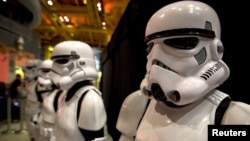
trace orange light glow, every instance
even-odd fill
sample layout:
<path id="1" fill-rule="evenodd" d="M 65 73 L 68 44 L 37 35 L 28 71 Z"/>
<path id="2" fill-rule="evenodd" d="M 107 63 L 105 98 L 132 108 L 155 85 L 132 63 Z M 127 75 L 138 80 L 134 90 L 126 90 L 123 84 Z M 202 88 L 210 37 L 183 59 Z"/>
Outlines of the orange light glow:
<path id="1" fill-rule="evenodd" d="M 49 25 L 52 25 L 52 21 L 48 18 L 46 14 L 42 13 L 42 18 L 45 23 Z"/>
<path id="2" fill-rule="evenodd" d="M 105 3 L 104 8 L 104 13 L 109 14 L 112 12 L 112 6 L 113 8 L 112 3 Z"/>

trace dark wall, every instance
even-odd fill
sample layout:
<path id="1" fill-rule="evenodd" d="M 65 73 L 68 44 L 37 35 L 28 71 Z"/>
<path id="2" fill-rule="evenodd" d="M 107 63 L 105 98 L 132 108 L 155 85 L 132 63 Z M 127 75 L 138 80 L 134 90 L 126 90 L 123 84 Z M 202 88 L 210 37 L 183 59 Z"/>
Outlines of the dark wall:
<path id="1" fill-rule="evenodd" d="M 16 47 L 17 40 L 20 36 L 23 37 L 24 41 L 24 46 L 23 44 L 24 51 L 34 54 L 36 58 L 40 58 L 41 50 L 40 51 L 41 43 L 40 38 L 38 34 L 36 34 L 30 29 L 26 26 L 12 20 L 1 15 L 0 16 L 0 42 L 4 42 L 7 46 L 12 47 Z"/>
<path id="2" fill-rule="evenodd" d="M 147 21 L 154 12 L 166 4 L 173 2 L 175 0 L 131 0 L 107 48 L 102 57 L 102 67 L 103 75 L 101 83 L 101 87 L 104 97 L 105 104 L 107 109 L 108 119 L 107 123 L 109 134 L 113 137 L 114 141 L 118 140 L 120 135 L 115 126 L 117 118 L 122 102 L 128 94 L 138 89 L 146 71 L 146 48 L 143 43 L 145 28 Z M 219 0 L 201 0 L 214 8 L 217 12 L 221 21 L 221 28 L 222 30 L 221 39 L 225 47 L 225 50 L 223 59 L 229 67 L 231 71 L 230 77 L 223 85 L 217 88 L 229 94 L 232 98 L 232 99 L 250 103 L 250 95 L 247 90 L 248 86 L 249 75 L 248 58 L 248 54 L 247 50 L 248 44 L 249 23 L 247 19 L 248 15 L 246 9 L 242 8 L 242 6 L 246 5 L 246 2 Z"/>

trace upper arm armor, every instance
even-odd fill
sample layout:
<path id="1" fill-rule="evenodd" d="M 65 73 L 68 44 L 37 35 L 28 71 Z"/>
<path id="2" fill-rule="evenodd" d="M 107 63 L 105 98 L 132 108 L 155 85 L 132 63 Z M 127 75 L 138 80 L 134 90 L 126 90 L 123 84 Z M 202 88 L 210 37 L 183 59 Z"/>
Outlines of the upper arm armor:
<path id="1" fill-rule="evenodd" d="M 79 128 L 81 128 L 87 130 L 99 130 L 104 127 L 106 123 L 107 117 L 103 101 L 101 94 L 97 89 L 92 87 L 93 88 L 88 89 L 82 100 L 83 101 L 77 104 L 80 104 L 78 123 Z"/>
<path id="2" fill-rule="evenodd" d="M 223 118 L 222 120 L 222 124 L 233 124 L 246 125 L 250 125 L 250 105 L 245 103 L 241 102 L 232 101 L 229 106 L 225 113 Z"/>
<path id="3" fill-rule="evenodd" d="M 147 107 L 148 101 L 149 103 L 149 98 L 147 97 L 138 90 L 125 97 L 127 98 L 124 100 L 122 105 L 120 111 L 117 122 L 116 127 L 121 133 L 126 135 L 129 136 L 135 136 L 136 134 L 137 128 L 139 125 L 142 118 Z"/>

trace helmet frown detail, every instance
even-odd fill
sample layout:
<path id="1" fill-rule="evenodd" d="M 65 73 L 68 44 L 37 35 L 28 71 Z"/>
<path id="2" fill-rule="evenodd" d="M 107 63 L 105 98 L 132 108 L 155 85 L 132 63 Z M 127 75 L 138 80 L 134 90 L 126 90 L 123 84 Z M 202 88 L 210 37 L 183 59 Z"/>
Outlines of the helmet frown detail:
<path id="1" fill-rule="evenodd" d="M 67 89 L 71 87 L 73 83 L 80 81 L 87 80 L 93 80 L 97 79 L 97 73 L 93 49 L 87 44 L 83 42 L 77 41 L 63 41 L 65 42 L 58 43 L 55 47 L 52 53 L 52 58 L 51 58 L 53 62 L 51 76 L 52 76 L 52 80 L 56 85 L 62 89 Z"/>
<path id="2" fill-rule="evenodd" d="M 148 47 L 147 64 L 146 68 L 147 72 L 141 84 L 141 88 L 148 96 L 153 97 L 157 100 L 163 101 L 167 104 L 171 103 L 171 104 L 180 106 L 191 103 L 201 98 L 210 91 L 224 82 L 229 76 L 229 69 L 222 59 L 224 49 L 220 39 L 221 30 L 220 27 L 220 22 L 216 13 L 212 8 L 205 4 L 200 2 L 181 1 L 165 6 L 152 15 L 147 24 L 145 34 L 145 42 Z"/>

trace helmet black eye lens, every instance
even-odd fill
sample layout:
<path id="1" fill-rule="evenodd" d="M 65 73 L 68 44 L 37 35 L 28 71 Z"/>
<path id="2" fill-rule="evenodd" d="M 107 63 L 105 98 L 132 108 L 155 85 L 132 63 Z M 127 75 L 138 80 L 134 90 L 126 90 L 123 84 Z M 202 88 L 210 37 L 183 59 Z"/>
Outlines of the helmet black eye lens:
<path id="1" fill-rule="evenodd" d="M 195 37 L 186 37 L 184 38 L 176 38 L 168 39 L 164 40 L 164 42 L 165 44 L 174 48 L 180 49 L 187 50 L 195 48 L 199 41 L 199 39 Z"/>
<path id="2" fill-rule="evenodd" d="M 59 59 L 56 59 L 53 61 L 59 64 L 64 64 L 70 61 L 69 60 L 68 58 L 63 58 Z"/>
<path id="3" fill-rule="evenodd" d="M 46 73 L 50 72 L 50 69 L 42 69 L 40 70 L 44 73 Z"/>
<path id="4" fill-rule="evenodd" d="M 30 70 L 34 68 L 33 66 L 27 66 L 26 69 Z"/>
<path id="5" fill-rule="evenodd" d="M 150 53 L 154 44 L 152 41 L 151 43 L 147 44 L 147 47 L 146 52 L 149 53 Z"/>

